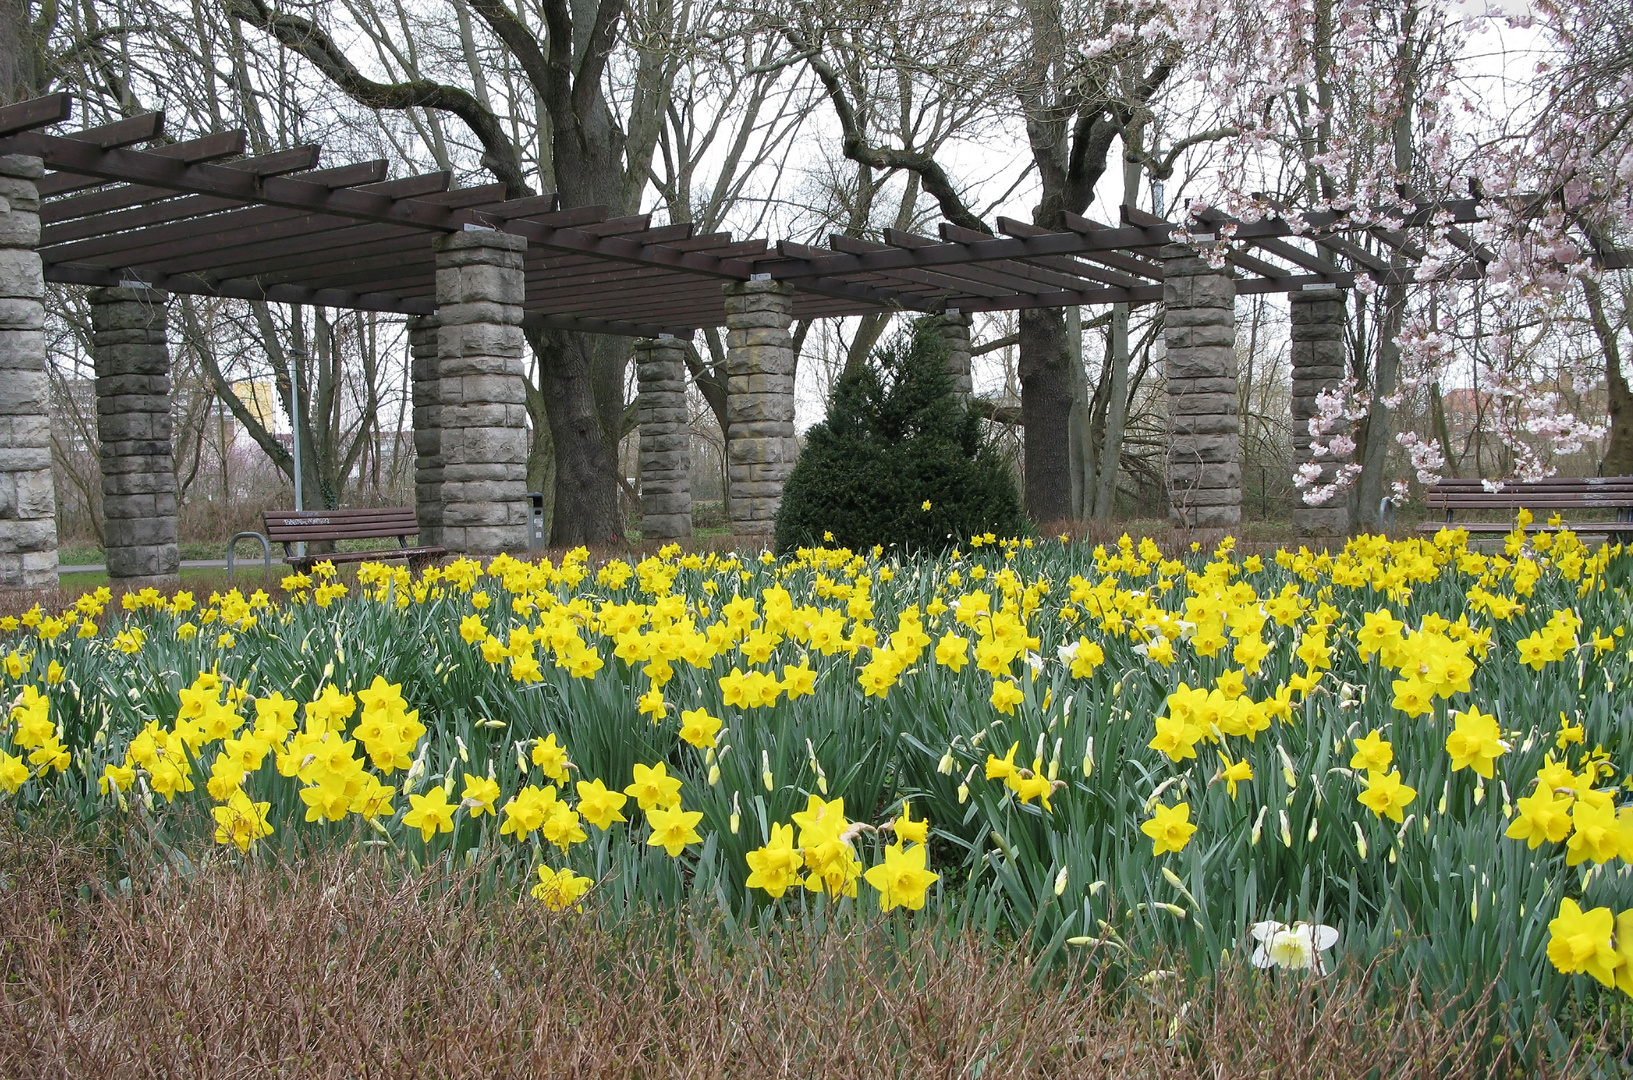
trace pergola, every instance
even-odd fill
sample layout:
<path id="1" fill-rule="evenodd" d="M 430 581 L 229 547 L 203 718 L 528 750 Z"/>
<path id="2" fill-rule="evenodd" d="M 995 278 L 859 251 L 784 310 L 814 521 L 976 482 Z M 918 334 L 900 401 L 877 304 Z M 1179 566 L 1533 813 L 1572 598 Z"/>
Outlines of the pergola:
<path id="1" fill-rule="evenodd" d="M 903 311 L 940 315 L 956 391 L 969 396 L 970 312 L 1158 301 L 1166 305 L 1170 496 L 1178 519 L 1191 526 L 1228 527 L 1240 521 L 1240 444 L 1236 415 L 1233 303 L 1237 294 L 1293 293 L 1294 420 L 1309 418 L 1316 394 L 1343 378 L 1344 293 L 1364 271 L 1382 283 L 1415 279 L 1422 252 L 1406 231 L 1434 219 L 1467 257 L 1443 273 L 1478 278 L 1492 256 L 1454 226 L 1479 220 L 1477 199 L 1391 208 L 1388 222 L 1330 212 L 1246 222 L 1208 211 L 1179 224 L 1126 208 L 1115 226 L 1068 214 L 1063 232 L 999 218 L 999 236 L 943 224 L 938 238 L 887 230 L 882 243 L 834 236 L 828 248 L 696 232 L 691 224 L 653 225 L 649 215 L 613 217 L 602 207 L 561 208 L 554 196 L 505 199 L 502 184 L 452 189 L 446 172 L 388 179 L 385 161 L 322 166 L 317 145 L 246 157 L 242 130 L 164 144 L 161 113 L 66 133 L 46 133 L 70 117 L 70 97 L 58 93 L 0 109 L 0 362 L 16 376 L 0 385 L 0 586 L 38 586 L 54 581 L 56 540 L 42 331 L 44 282 L 91 286 L 109 575 L 130 580 L 173 579 L 177 563 L 165 297 L 184 293 L 408 314 L 413 365 L 417 504 L 424 542 L 481 555 L 525 544 L 525 413 L 521 363 L 524 326 L 637 336 L 644 534 L 677 536 L 691 532 L 684 342 L 698 327 L 726 326 L 729 466 L 733 531 L 750 536 L 768 533 L 794 455 L 792 319 Z M 1316 533 L 1347 528 L 1342 507 L 1301 509 L 1301 526 Z M 1360 245 L 1361 233 L 1378 238 L 1391 252 L 1385 259 Z M 1309 438 L 1299 431 L 1295 450 L 1309 461 Z M 1326 476 L 1342 463 L 1323 457 Z"/>

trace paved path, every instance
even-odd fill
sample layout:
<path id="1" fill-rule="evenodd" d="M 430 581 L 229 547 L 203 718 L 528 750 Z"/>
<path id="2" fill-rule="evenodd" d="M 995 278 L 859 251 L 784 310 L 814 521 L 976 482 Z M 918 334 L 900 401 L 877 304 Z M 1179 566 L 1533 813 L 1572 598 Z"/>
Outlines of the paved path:
<path id="1" fill-rule="evenodd" d="M 102 564 L 59 564 L 58 575 L 106 572 L 106 566 Z M 182 560 L 180 564 L 182 569 L 225 569 L 228 563 L 224 559 Z M 252 558 L 243 558 L 235 559 L 235 571 L 260 571 L 263 566 L 262 558 L 257 556 Z M 286 565 L 280 556 L 273 555 L 273 570 L 285 569 Z"/>

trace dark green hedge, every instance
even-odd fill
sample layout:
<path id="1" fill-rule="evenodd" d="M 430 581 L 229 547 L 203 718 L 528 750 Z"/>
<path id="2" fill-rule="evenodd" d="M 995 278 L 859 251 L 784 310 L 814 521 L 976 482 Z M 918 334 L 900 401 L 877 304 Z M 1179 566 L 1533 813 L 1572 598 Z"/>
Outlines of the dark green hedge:
<path id="1" fill-rule="evenodd" d="M 910 552 L 937 552 L 986 531 L 1009 537 L 1029 529 L 1014 480 L 996 453 L 982 443 L 979 416 L 952 397 L 950 381 L 944 370 L 946 347 L 933 317 L 918 320 L 910 330 L 875 352 L 872 361 L 843 376 L 832 391 L 825 420 L 808 431 L 805 447 L 786 485 L 776 524 L 776 546 L 779 553 L 820 543 L 831 532 L 834 543 L 856 549 L 893 543 Z"/>

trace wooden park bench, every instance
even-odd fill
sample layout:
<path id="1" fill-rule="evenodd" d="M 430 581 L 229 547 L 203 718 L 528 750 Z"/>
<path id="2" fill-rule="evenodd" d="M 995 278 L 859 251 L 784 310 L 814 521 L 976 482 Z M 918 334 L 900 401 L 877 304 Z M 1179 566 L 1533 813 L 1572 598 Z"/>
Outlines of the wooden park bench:
<path id="1" fill-rule="evenodd" d="M 298 572 L 305 572 L 318 562 L 326 561 L 336 564 L 403 558 L 416 569 L 447 553 L 441 546 L 409 546 L 407 538 L 420 532 L 413 507 L 311 511 L 277 510 L 263 512 L 266 540 L 284 545 L 286 563 Z M 298 555 L 293 554 L 293 545 L 299 542 L 334 541 L 356 539 L 383 539 L 396 537 L 399 548 Z"/>
<path id="2" fill-rule="evenodd" d="M 1486 491 L 1481 480 L 1445 479 L 1427 491 L 1427 504 L 1432 516 L 1438 511 L 1443 512 L 1444 520 L 1429 520 L 1420 525 L 1420 531 L 1432 533 L 1442 528 L 1461 528 L 1473 534 L 1504 534 L 1514 529 L 1513 512 L 1525 507 L 1537 518 L 1526 530 L 1532 532 L 1570 529 L 1579 533 L 1603 533 L 1614 537 L 1633 533 L 1633 476 L 1576 478 L 1553 478 L 1531 482 L 1509 482 L 1496 492 Z M 1454 521 L 1454 514 L 1461 511 L 1508 511 L 1505 521 Z M 1614 512 L 1614 520 L 1572 520 L 1563 512 L 1585 510 Z M 1559 526 L 1548 526 L 1547 521 L 1558 510 L 1564 519 Z"/>

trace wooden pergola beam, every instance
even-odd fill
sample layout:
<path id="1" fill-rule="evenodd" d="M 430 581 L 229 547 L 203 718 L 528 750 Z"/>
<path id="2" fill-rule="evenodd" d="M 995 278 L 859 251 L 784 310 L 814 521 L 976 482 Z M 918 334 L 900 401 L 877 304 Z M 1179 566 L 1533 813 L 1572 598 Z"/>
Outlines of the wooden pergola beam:
<path id="1" fill-rule="evenodd" d="M 8 135 L 63 122 L 69 119 L 72 113 L 72 99 L 70 94 L 59 92 L 0 107 L 0 135 Z"/>
<path id="2" fill-rule="evenodd" d="M 57 198 L 71 193 L 105 186 L 108 182 L 99 178 L 87 178 L 74 173 L 56 172 L 48 174 L 38 182 L 40 197 L 51 199 L 46 205 L 55 215 L 48 218 L 42 215 L 42 221 L 63 221 L 75 217 L 108 212 L 175 195 L 173 190 L 139 185 L 127 185 L 74 199 Z M 149 152 L 186 161 L 211 161 L 242 154 L 246 148 L 247 134 L 240 129 L 152 148 Z M 278 153 L 226 164 L 226 167 L 245 167 L 247 163 L 276 160 Z"/>
<path id="3" fill-rule="evenodd" d="M 226 216 L 225 211 L 250 208 L 241 202 L 211 196 L 192 195 L 168 198 L 132 208 L 45 226 L 42 230 L 41 243 L 43 247 L 83 240 L 90 241 L 132 231 L 212 216 L 206 220 L 217 221 Z M 380 182 L 386 174 L 386 162 L 381 160 L 312 171 L 306 175 L 334 187 L 355 186 Z"/>

